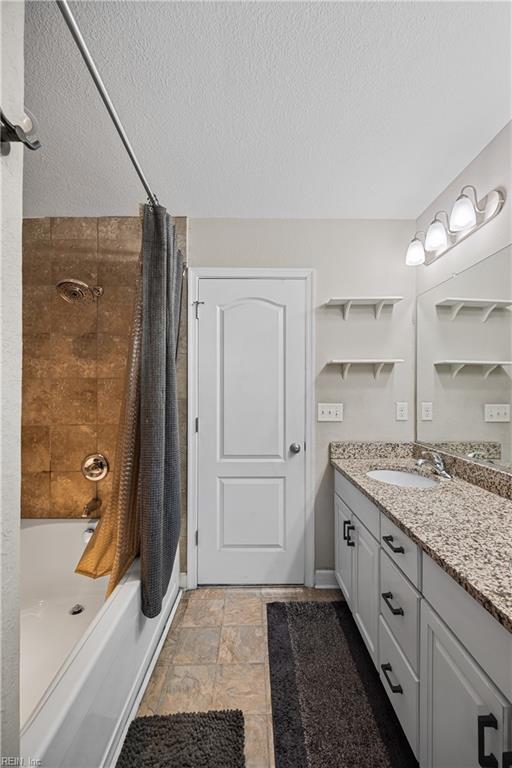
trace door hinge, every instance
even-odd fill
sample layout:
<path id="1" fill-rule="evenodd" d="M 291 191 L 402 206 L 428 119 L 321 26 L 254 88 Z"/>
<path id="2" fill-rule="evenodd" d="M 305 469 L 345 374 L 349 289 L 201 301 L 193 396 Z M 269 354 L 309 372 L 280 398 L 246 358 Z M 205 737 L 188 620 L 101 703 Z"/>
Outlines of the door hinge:
<path id="1" fill-rule="evenodd" d="M 199 417 L 196 417 L 195 420 L 195 432 L 198 433 L 199 429 Z"/>
<path id="2" fill-rule="evenodd" d="M 198 546 L 198 530 L 196 530 L 195 535 L 195 545 Z"/>
<path id="3" fill-rule="evenodd" d="M 202 305 L 206 303 L 204 301 L 194 300 L 196 301 L 192 302 L 195 306 L 195 318 L 198 319 L 199 319 L 199 313 L 198 315 L 199 309 L 199 305 Z"/>

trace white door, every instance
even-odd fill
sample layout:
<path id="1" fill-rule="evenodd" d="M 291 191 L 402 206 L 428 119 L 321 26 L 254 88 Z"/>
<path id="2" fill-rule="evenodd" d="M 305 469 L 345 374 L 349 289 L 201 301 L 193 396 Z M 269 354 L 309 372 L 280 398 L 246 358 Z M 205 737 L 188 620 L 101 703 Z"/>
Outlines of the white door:
<path id="1" fill-rule="evenodd" d="M 305 485 L 306 324 L 306 281 L 293 279 L 201 278 L 199 282 L 198 359 L 198 584 L 304 583 Z"/>
<path id="2" fill-rule="evenodd" d="M 335 570 L 338 583 L 344 594 L 346 601 L 350 606 L 352 595 L 352 547 L 353 539 L 347 529 L 351 522 L 352 513 L 339 496 L 335 493 Z"/>
<path id="3" fill-rule="evenodd" d="M 501 758 L 503 752 L 510 748 L 510 704 L 423 599 L 421 604 L 420 673 L 421 684 L 420 697 L 421 768 L 477 768 L 484 765 L 502 765 Z"/>
<path id="4" fill-rule="evenodd" d="M 352 525 L 347 527 L 349 541 L 355 541 L 352 558 L 352 612 L 375 665 L 378 661 L 378 626 L 379 604 L 378 586 L 379 572 L 379 544 L 354 514 L 352 520 Z"/>

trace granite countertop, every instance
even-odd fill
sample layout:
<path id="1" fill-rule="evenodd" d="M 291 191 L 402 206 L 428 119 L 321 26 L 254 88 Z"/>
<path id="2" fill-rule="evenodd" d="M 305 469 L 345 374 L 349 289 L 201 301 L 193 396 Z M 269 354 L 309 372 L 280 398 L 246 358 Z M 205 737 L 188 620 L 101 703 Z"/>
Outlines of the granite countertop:
<path id="1" fill-rule="evenodd" d="M 441 480 L 436 489 L 422 489 L 398 487 L 369 478 L 365 473 L 374 469 L 394 469 L 409 470 L 432 476 L 431 469 L 418 468 L 412 458 L 375 458 L 331 458 L 331 464 L 347 478 L 474 598 L 508 630 L 512 633 L 512 502 L 460 479 Z"/>

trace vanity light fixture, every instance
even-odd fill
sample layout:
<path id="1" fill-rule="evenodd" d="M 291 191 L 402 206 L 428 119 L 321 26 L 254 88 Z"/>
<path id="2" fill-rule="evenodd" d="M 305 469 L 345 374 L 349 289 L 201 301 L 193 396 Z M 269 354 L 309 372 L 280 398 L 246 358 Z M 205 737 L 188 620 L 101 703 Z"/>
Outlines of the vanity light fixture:
<path id="1" fill-rule="evenodd" d="M 424 232 L 417 232 L 409 244 L 406 255 L 406 265 L 411 266 L 419 266 L 425 262 L 425 249 L 423 241 L 420 239 L 420 235 L 424 235 Z"/>
<path id="2" fill-rule="evenodd" d="M 452 234 L 448 222 L 448 217 L 445 211 L 439 211 L 435 216 L 428 228 L 425 241 L 425 250 L 430 251 L 445 250 L 448 245 L 448 240 L 449 234 Z M 441 221 L 439 217 L 444 215 L 446 219 L 446 225 Z"/>
<path id="3" fill-rule="evenodd" d="M 413 266 L 418 266 L 425 263 L 430 264 L 499 214 L 503 207 L 505 200 L 505 192 L 501 189 L 494 189 L 479 201 L 476 188 L 472 185 L 465 185 L 462 189 L 453 206 L 450 215 L 445 211 L 438 211 L 429 226 L 426 235 L 421 232 L 417 232 L 409 244 L 406 256 L 406 265 Z M 419 236 L 424 235 L 424 240 Z"/>

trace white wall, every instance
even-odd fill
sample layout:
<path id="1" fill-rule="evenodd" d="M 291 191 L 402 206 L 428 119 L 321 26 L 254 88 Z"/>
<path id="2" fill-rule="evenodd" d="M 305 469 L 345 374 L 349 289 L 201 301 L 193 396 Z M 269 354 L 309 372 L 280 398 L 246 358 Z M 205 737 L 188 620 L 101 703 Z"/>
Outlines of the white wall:
<path id="1" fill-rule="evenodd" d="M 346 405 L 344 423 L 320 423 L 316 430 L 316 568 L 332 568 L 334 563 L 333 540 L 332 473 L 328 461 L 329 442 L 333 440 L 411 440 L 414 435 L 414 329 L 412 324 L 415 277 L 414 270 L 404 266 L 405 247 L 413 231 L 413 221 L 344 220 L 282 220 L 190 219 L 189 224 L 189 262 L 191 266 L 284 267 L 312 267 L 316 269 L 316 401 L 342 402 Z M 339 310 L 322 306 L 331 296 L 378 295 L 403 295 L 405 299 L 392 310 L 386 310 L 377 322 L 369 308 L 354 309 L 348 321 L 344 321 Z M 347 381 L 342 383 L 338 367 L 325 368 L 326 360 L 342 357 L 389 357 L 404 358 L 405 362 L 375 381 L 370 369 L 351 369 Z M 395 401 L 409 401 L 410 416 L 409 422 L 396 422 Z"/>
<path id="2" fill-rule="evenodd" d="M 506 190 L 507 198 L 500 214 L 485 226 L 431 265 L 417 268 L 417 290 L 419 294 L 446 279 L 496 252 L 512 242 L 512 122 L 511 120 L 482 151 L 453 181 L 418 218 L 416 229 L 425 231 L 437 211 L 442 210 L 449 212 L 462 187 L 467 184 L 474 184 L 481 198 L 494 188 L 500 187 Z"/>
<path id="3" fill-rule="evenodd" d="M 19 145 L 13 145 L 9 156 L 0 158 L 1 176 L 1 270 L 1 311 L 2 315 L 1 336 L 2 355 L 1 366 L 1 460 L 2 470 L 0 528 L 0 753 L 4 757 L 17 755 L 19 751 L 19 704 L 18 681 L 19 655 L 19 587 L 20 467 L 21 371 L 21 256 L 22 178 L 23 148 Z M 24 4 L 20 2 L 2 2 L 0 6 L 0 18 L 2 59 L 1 105 L 7 116 L 16 122 L 23 119 L 24 70 L 23 45 Z"/>

